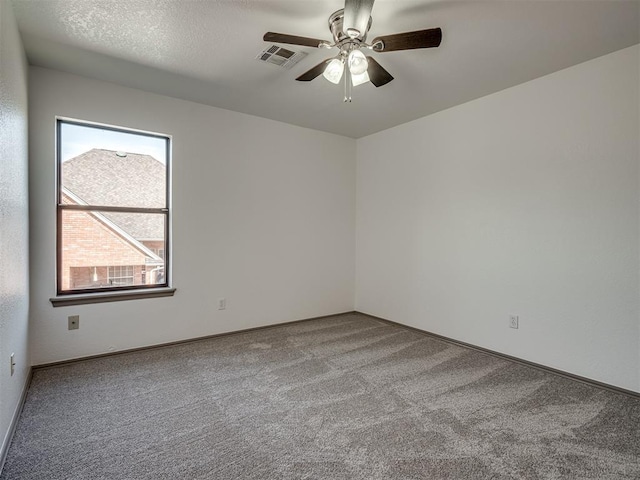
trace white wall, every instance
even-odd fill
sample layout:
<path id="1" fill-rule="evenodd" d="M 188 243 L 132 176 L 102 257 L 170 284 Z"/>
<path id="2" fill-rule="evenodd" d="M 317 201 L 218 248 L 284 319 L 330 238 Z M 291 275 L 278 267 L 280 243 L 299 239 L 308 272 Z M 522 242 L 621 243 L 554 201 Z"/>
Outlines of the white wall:
<path id="1" fill-rule="evenodd" d="M 354 257 L 355 207 L 355 140 L 54 71 L 33 67 L 30 71 L 31 223 L 31 328 L 32 357 L 34 365 L 60 360 L 353 310 L 355 263 Z M 173 280 L 178 290 L 174 297 L 55 308 L 48 301 L 55 293 L 54 117 L 58 115 L 173 135 Z M 80 330 L 67 331 L 67 315 L 80 314 Z M 227 310 L 217 311 L 217 298 L 227 298 Z"/>
<path id="2" fill-rule="evenodd" d="M 639 47 L 635 46 L 357 141 L 356 309 L 422 329 L 625 388 L 640 391 L 639 257 Z M 520 330 L 508 329 L 508 314 L 520 315 Z"/>
<path id="3" fill-rule="evenodd" d="M 29 296 L 28 273 L 28 192 L 27 91 L 27 64 L 10 2 L 0 1 L 0 443 L 0 455 L 6 451 L 10 425 L 27 379 L 29 366 L 28 339 L 28 316 Z M 10 374 L 10 353 L 15 353 L 16 369 L 14 375 Z"/>

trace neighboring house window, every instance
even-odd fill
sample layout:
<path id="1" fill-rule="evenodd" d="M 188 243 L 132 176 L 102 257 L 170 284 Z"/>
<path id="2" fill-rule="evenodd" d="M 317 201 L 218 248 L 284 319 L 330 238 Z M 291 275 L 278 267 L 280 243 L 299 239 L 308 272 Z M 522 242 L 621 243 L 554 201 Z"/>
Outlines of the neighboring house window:
<path id="1" fill-rule="evenodd" d="M 57 123 L 57 294 L 92 293 L 102 291 L 168 287 L 169 249 L 169 176 L 170 138 L 164 135 L 130 130 L 58 118 Z"/>
<path id="2" fill-rule="evenodd" d="M 126 285 L 134 285 L 134 266 L 110 266 L 108 269 L 108 280 L 109 284 L 113 286 Z"/>

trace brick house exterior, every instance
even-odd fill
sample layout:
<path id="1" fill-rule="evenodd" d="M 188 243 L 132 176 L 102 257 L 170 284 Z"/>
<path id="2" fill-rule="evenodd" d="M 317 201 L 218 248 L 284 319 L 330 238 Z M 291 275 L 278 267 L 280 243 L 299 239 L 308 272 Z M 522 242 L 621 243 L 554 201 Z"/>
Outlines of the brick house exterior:
<path id="1" fill-rule="evenodd" d="M 140 285 L 160 283 L 164 282 L 164 224 L 160 215 L 64 210 L 62 214 L 61 277 L 61 287 L 62 291 L 125 285 Z M 75 204 L 130 206 L 144 206 L 164 202 L 165 188 L 165 166 L 149 155 L 125 154 L 108 150 L 93 149 L 63 163 L 62 170 L 62 203 Z"/>

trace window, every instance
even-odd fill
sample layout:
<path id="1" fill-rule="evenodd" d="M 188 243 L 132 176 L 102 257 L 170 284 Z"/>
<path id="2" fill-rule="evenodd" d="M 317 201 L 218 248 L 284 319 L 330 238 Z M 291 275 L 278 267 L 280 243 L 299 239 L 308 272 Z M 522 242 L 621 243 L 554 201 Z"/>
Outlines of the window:
<path id="1" fill-rule="evenodd" d="M 169 172 L 170 138 L 163 135 L 58 118 L 57 126 L 57 295 L 124 291 L 168 287 L 169 249 Z"/>
<path id="2" fill-rule="evenodd" d="M 134 285 L 134 270 L 135 266 L 112 266 L 108 268 L 108 280 L 109 284 L 113 286 L 128 285 Z"/>

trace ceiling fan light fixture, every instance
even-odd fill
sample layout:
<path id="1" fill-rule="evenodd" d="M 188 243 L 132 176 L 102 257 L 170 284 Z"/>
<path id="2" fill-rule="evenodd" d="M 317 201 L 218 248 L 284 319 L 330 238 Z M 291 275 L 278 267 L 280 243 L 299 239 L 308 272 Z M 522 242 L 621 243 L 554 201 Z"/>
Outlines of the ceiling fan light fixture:
<path id="1" fill-rule="evenodd" d="M 343 80 L 345 91 L 344 102 L 351 102 L 351 88 L 370 81 L 376 87 L 384 86 L 395 78 L 371 56 L 365 56 L 364 49 L 376 52 L 388 52 L 439 47 L 442 39 L 442 28 L 432 28 L 375 37 L 370 44 L 366 42 L 372 23 L 371 11 L 375 0 L 344 0 L 344 8 L 336 11 L 329 16 L 328 24 L 333 40 L 332 42 L 315 38 L 271 32 L 264 33 L 263 40 L 278 43 L 290 44 L 318 48 L 338 48 L 338 56 L 325 59 L 297 77 L 295 81 L 308 82 L 322 75 L 330 82 L 337 85 Z"/>
<path id="2" fill-rule="evenodd" d="M 324 71 L 323 76 L 330 82 L 335 84 L 339 84 L 343 74 L 344 68 L 344 64 L 342 60 L 337 58 L 333 58 L 328 64 Z"/>
<path id="3" fill-rule="evenodd" d="M 359 50 L 353 50 L 349 53 L 348 60 L 349 71 L 354 75 L 361 75 L 367 72 L 368 66 L 368 62 L 365 55 Z"/>

